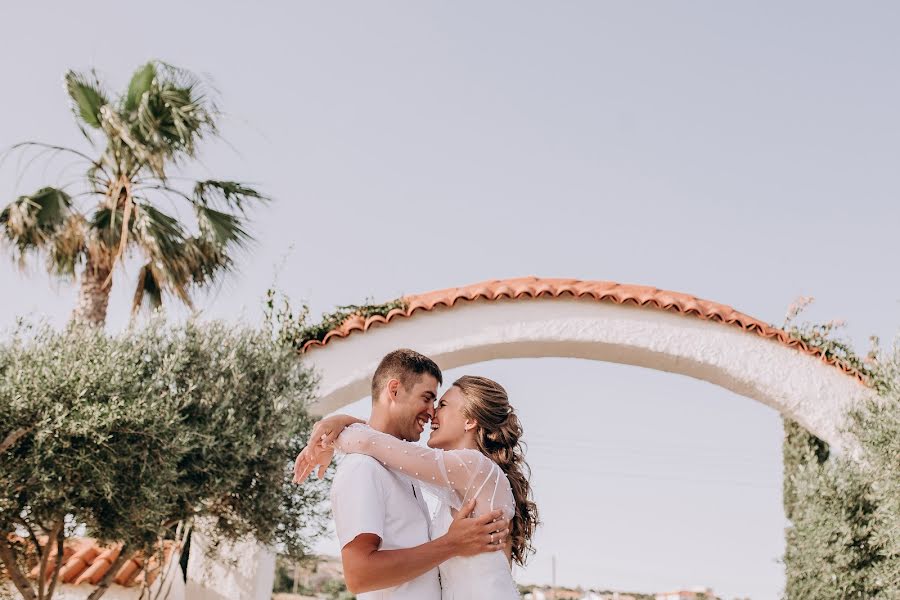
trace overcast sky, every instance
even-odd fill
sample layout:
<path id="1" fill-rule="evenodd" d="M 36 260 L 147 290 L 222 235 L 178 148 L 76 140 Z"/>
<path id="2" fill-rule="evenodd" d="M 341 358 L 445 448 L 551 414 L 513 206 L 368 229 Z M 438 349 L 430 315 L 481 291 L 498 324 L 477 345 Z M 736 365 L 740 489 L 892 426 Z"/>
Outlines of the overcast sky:
<path id="1" fill-rule="evenodd" d="M 262 296 L 272 282 L 317 313 L 345 304 L 512 276 L 576 277 L 652 285 L 722 302 L 766 321 L 780 323 L 787 305 L 800 294 L 817 297 L 810 319 L 846 318 L 849 334 L 861 347 L 870 333 L 891 339 L 900 326 L 900 281 L 896 276 L 900 186 L 900 6 L 892 2 L 655 2 L 296 2 L 280 4 L 159 2 L 149 5 L 83 1 L 9 4 L 0 23 L 0 61 L 4 83 L 0 114 L 0 146 L 28 139 L 88 147 L 73 123 L 61 82 L 65 70 L 96 67 L 112 88 L 121 90 L 138 64 L 155 57 L 211 76 L 221 97 L 224 140 L 206 146 L 194 175 L 252 181 L 276 199 L 255 218 L 256 247 L 240 260 L 240 272 L 197 303 L 204 317 L 258 322 Z M 783 513 L 781 506 L 780 419 L 771 409 L 703 382 L 633 367 L 545 358 L 470 365 L 461 371 L 492 376 L 507 386 L 523 418 L 543 525 L 536 540 L 538 552 L 518 580 L 548 583 L 554 554 L 561 584 L 648 591 L 707 584 L 726 597 L 777 598 L 782 587 Z M 44 315 L 62 325 L 74 305 L 75 287 L 51 283 L 39 264 L 24 276 L 2 260 L 2 326 L 11 326 L 18 315 Z M 20 177 L 9 162 L 0 171 L 0 188 L 6 200 L 61 179 L 58 165 Z M 117 278 L 109 315 L 110 331 L 125 325 L 137 267 L 132 262 Z"/>

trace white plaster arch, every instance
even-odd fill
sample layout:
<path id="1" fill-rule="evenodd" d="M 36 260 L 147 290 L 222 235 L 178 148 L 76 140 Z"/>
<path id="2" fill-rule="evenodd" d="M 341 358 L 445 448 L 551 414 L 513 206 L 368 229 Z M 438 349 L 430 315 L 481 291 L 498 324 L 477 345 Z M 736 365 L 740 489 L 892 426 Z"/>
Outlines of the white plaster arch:
<path id="1" fill-rule="evenodd" d="M 495 359 L 547 357 L 570 357 L 634 365 L 702 379 L 762 403 L 795 420 L 822 439 L 839 448 L 846 448 L 842 433 L 848 408 L 873 394 L 857 377 L 809 352 L 772 338 L 705 316 L 676 313 L 666 307 L 614 303 L 567 294 L 514 299 L 503 295 L 490 301 L 465 301 L 434 305 L 365 327 L 351 335 L 349 331 L 307 348 L 303 358 L 320 374 L 319 397 L 312 407 L 314 414 L 325 414 L 368 395 L 372 373 L 385 353 L 400 347 L 410 347 L 434 359 L 443 370 Z M 708 302 L 715 309 L 733 309 Z"/>

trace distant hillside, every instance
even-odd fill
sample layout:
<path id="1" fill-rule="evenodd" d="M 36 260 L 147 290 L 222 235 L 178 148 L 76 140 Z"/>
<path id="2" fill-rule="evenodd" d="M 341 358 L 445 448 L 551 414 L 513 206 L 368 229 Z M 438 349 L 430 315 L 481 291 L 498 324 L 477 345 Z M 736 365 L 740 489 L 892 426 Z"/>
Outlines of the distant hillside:
<path id="1" fill-rule="evenodd" d="M 272 600 L 352 600 L 355 596 L 347 591 L 343 576 L 343 570 L 340 558 L 331 556 L 312 556 L 298 563 L 279 556 L 276 563 L 276 574 Z M 657 598 L 690 598 L 694 600 L 719 600 L 714 594 L 686 592 L 667 594 L 653 594 L 607 590 L 576 588 L 554 587 L 543 585 L 519 585 L 519 591 L 523 599 L 532 600 L 657 600 Z"/>
<path id="2" fill-rule="evenodd" d="M 273 594 L 273 600 L 352 600 L 355 596 L 347 591 L 343 576 L 342 564 L 340 558 L 331 556 L 312 556 L 305 560 L 298 562 L 279 556 L 276 562 L 276 573 Z"/>

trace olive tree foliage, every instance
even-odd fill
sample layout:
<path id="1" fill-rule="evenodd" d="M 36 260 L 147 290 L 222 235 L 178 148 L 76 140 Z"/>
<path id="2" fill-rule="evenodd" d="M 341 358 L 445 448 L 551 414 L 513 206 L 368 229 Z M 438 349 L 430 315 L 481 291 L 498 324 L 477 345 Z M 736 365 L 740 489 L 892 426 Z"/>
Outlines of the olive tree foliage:
<path id="1" fill-rule="evenodd" d="M 865 359 L 855 357 L 846 342 L 837 342 L 859 365 L 868 385 L 878 392 L 877 397 L 851 414 L 849 430 L 859 442 L 859 457 L 833 456 L 826 444 L 792 421 L 785 419 L 784 464 L 784 506 L 790 525 L 786 532 L 786 582 L 785 595 L 788 600 L 900 599 L 900 343 L 895 342 L 891 350 L 881 350 L 875 339 L 873 349 Z M 833 338 L 819 335 L 818 343 L 828 345 Z M 828 335 L 834 327 L 825 325 Z"/>
<path id="2" fill-rule="evenodd" d="M 881 574 L 892 559 L 879 538 L 880 522 L 878 517 L 879 497 L 873 488 L 871 479 L 847 458 L 831 457 L 821 463 L 816 451 L 821 442 L 793 421 L 785 420 L 785 469 L 784 492 L 785 511 L 791 523 L 786 532 L 786 547 L 784 559 L 786 570 L 786 596 L 788 600 L 870 599 L 895 597 L 886 594 L 885 580 Z"/>
<path id="3" fill-rule="evenodd" d="M 872 570 L 885 587 L 886 597 L 900 598 L 900 339 L 896 339 L 890 351 L 876 353 L 874 360 L 878 382 L 879 397 L 852 415 L 853 422 L 852 429 L 864 450 L 863 469 L 876 498 L 875 519 L 877 526 L 872 537 L 886 559 L 878 562 Z"/>
<path id="4" fill-rule="evenodd" d="M 56 587 L 60 565 L 50 558 L 76 530 L 104 542 L 124 544 L 118 560 L 91 596 L 95 600 L 106 590 L 121 561 L 135 552 L 153 553 L 161 543 L 192 524 L 216 542 L 239 541 L 250 536 L 292 557 L 302 557 L 325 524 L 325 489 L 322 485 L 296 486 L 291 483 L 292 460 L 301 449 L 311 423 L 305 409 L 315 390 L 315 377 L 276 330 L 246 328 L 217 322 L 170 325 L 157 318 L 142 328 L 111 336 L 98 329 L 72 326 L 60 332 L 45 326 L 20 324 L 0 349 L 0 577 L 12 583 L 26 600 L 51 598 Z M 51 574 L 36 581 L 25 576 L 38 562 Z"/>

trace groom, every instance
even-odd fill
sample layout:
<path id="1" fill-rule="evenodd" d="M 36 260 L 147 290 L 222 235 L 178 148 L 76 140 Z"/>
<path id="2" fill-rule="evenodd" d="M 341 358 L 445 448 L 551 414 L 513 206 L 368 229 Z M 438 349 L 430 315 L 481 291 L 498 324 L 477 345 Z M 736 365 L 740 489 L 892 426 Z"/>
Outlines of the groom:
<path id="1" fill-rule="evenodd" d="M 498 510 L 478 518 L 469 518 L 475 503 L 471 500 L 459 511 L 447 533 L 435 540 L 430 539 L 428 510 L 419 485 L 415 480 L 386 468 L 374 458 L 361 454 L 349 454 L 338 464 L 331 491 L 331 502 L 348 590 L 362 600 L 440 600 L 441 592 L 437 565 L 455 556 L 467 556 L 496 550 L 496 532 L 508 529 L 509 525 Z M 426 425 L 433 415 L 438 386 L 442 381 L 441 371 L 432 359 L 411 350 L 401 348 L 386 355 L 376 369 L 372 382 L 372 409 L 368 426 L 407 441 L 418 441 Z M 318 444 L 319 439 L 332 437 L 341 430 L 325 419 L 314 426 L 310 443 L 296 460 L 294 481 L 300 483 L 318 465 L 320 478 L 334 451 Z"/>

